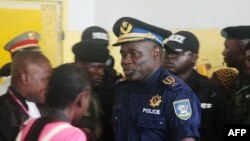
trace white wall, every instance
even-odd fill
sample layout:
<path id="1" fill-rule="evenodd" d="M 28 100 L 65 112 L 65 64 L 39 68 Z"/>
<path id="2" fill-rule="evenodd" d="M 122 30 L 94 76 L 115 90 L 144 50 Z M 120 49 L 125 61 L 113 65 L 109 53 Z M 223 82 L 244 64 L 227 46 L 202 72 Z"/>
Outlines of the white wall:
<path id="1" fill-rule="evenodd" d="M 69 13 L 79 16 L 78 20 L 70 21 L 71 23 L 75 21 L 75 25 L 80 24 L 74 27 L 82 27 L 78 29 L 85 29 L 87 24 L 82 24 L 83 17 L 89 17 L 89 15 L 94 16 L 94 20 L 90 18 L 90 24 L 100 25 L 108 30 L 112 30 L 112 26 L 117 19 L 123 16 L 131 16 L 161 27 L 169 29 L 192 28 L 192 29 L 213 28 L 222 28 L 226 26 L 237 25 L 243 25 L 250 24 L 250 15 L 249 17 L 250 9 L 250 0 L 69 0 L 70 5 L 75 5 L 74 8 L 70 9 Z M 74 13 L 71 12 L 72 10 L 81 12 Z"/>
<path id="2" fill-rule="evenodd" d="M 69 7 L 68 17 L 66 21 L 69 23 L 68 29 L 68 40 L 66 45 L 64 57 L 66 61 L 72 60 L 73 56 L 71 54 L 71 47 L 75 42 L 80 40 L 80 36 L 83 30 L 89 26 L 96 25 L 106 28 L 111 34 L 111 45 L 116 40 L 112 32 L 112 28 L 115 21 L 124 16 L 130 16 L 160 27 L 170 30 L 174 32 L 178 30 L 188 30 L 194 33 L 198 38 L 200 42 L 200 48 L 198 64 L 200 65 L 209 63 L 213 66 L 207 72 L 208 77 L 213 71 L 223 67 L 223 57 L 221 53 L 224 47 L 223 44 L 224 39 L 220 35 L 220 30 L 225 27 L 229 26 L 244 25 L 250 25 L 250 0 L 65 0 L 70 4 L 66 5 Z M 116 58 L 115 67 L 119 72 L 121 72 L 119 48 L 115 47 L 110 47 L 110 53 Z"/>

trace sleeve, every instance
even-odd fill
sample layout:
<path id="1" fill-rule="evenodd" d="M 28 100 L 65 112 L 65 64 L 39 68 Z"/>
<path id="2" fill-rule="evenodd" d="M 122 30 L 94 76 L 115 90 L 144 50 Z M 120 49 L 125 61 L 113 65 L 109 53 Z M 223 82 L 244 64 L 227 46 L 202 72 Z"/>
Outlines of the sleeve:
<path id="1" fill-rule="evenodd" d="M 167 119 L 167 124 L 168 122 L 167 128 L 169 132 L 170 140 L 173 141 L 179 141 L 187 137 L 192 137 L 198 139 L 199 139 L 199 130 L 201 119 L 201 110 L 200 103 L 193 91 L 189 88 L 184 88 L 174 91 L 173 91 L 169 93 L 168 91 L 167 97 L 168 97 L 166 101 L 167 109 L 166 107 Z"/>
<path id="2" fill-rule="evenodd" d="M 6 107 L 3 103 L 5 102 L 3 101 L 1 101 L 2 104 L 0 106 L 0 114 L 1 112 L 0 117 L 0 140 L 13 140 L 14 134 L 13 135 L 14 131 L 12 127 L 12 123 L 11 119 L 12 119 L 10 115 L 10 111 L 8 111 L 7 105 Z"/>

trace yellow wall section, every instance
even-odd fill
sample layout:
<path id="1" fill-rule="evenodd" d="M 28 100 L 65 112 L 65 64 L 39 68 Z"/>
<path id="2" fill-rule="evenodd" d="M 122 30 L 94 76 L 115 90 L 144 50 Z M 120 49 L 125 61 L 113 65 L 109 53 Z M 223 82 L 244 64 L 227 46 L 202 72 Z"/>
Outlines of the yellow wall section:
<path id="1" fill-rule="evenodd" d="M 11 60 L 9 52 L 8 52 L 4 50 L 4 46 L 6 43 L 17 35 L 21 33 L 26 31 L 33 30 L 39 32 L 41 31 L 41 13 L 39 10 L 35 10 L 13 9 L 2 9 L 1 7 L 0 12 L 0 18 L 1 16 L 0 26 L 0 67 Z"/>

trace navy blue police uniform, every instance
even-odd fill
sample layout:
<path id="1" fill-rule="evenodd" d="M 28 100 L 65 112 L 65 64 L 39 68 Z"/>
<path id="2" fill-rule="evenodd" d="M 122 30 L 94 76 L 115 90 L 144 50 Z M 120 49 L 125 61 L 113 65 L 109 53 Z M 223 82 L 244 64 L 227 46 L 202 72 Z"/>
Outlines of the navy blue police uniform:
<path id="1" fill-rule="evenodd" d="M 200 126 L 200 104 L 193 92 L 183 81 L 178 79 L 162 68 L 161 68 L 151 76 L 146 82 L 141 84 L 128 82 L 126 80 L 118 82 L 116 85 L 117 90 L 117 94 L 115 98 L 115 103 L 113 107 L 113 114 L 112 119 L 116 141 L 178 141 L 185 137 L 199 137 L 198 127 Z"/>
<path id="2" fill-rule="evenodd" d="M 146 81 L 139 83 L 130 81 L 125 78 L 119 80 L 115 85 L 116 89 L 115 101 L 114 102 L 112 114 L 112 123 L 116 141 L 178 141 L 184 138 L 194 138 L 199 139 L 199 133 L 198 129 L 200 126 L 200 118 L 201 110 L 199 101 L 191 89 L 181 80 L 170 73 L 162 67 L 159 67 Z M 162 45 L 163 38 L 158 38 L 165 35 L 161 33 L 162 30 L 156 27 L 154 27 L 143 22 L 129 17 L 123 17 L 117 21 L 113 28 L 114 33 L 118 38 L 118 42 L 113 45 L 119 45 L 124 43 L 147 40 L 151 40 Z"/>

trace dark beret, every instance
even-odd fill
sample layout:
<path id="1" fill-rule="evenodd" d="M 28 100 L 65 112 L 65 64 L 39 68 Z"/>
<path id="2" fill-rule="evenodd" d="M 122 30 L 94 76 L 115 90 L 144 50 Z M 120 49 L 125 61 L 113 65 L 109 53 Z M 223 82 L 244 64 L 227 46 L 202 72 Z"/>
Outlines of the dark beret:
<path id="1" fill-rule="evenodd" d="M 83 31 L 81 38 L 81 40 L 95 40 L 100 43 L 105 45 L 106 46 L 110 45 L 109 44 L 109 39 L 108 32 L 104 29 L 102 27 L 96 26 L 91 26 L 87 28 Z"/>
<path id="2" fill-rule="evenodd" d="M 151 40 L 163 46 L 163 40 L 171 35 L 171 31 L 166 30 L 162 28 L 151 25 L 142 21 L 138 20 L 134 18 L 128 17 L 122 17 L 116 21 L 113 27 L 113 31 L 114 33 L 118 38 L 117 42 L 112 46 L 116 46 L 120 46 L 119 45 L 131 42 L 136 42 L 146 40 Z"/>
<path id="3" fill-rule="evenodd" d="M 97 42 L 93 40 L 85 40 L 77 43 L 72 47 L 72 51 L 77 59 L 82 60 L 80 61 L 93 62 L 97 62 L 106 63 L 104 62 L 108 59 L 109 53 L 109 52 L 106 46 Z"/>
<path id="4" fill-rule="evenodd" d="M 227 27 L 221 30 L 221 34 L 224 38 L 229 39 L 238 39 L 236 40 L 250 39 L 250 26 L 234 26 L 230 27 Z"/>

